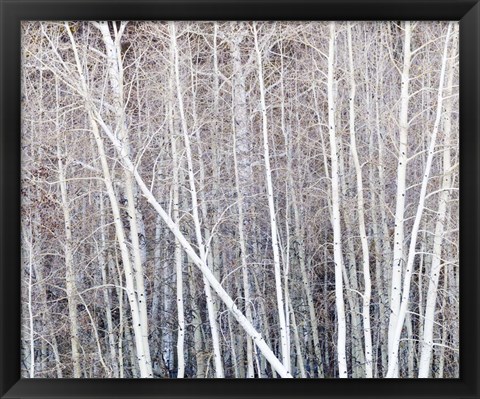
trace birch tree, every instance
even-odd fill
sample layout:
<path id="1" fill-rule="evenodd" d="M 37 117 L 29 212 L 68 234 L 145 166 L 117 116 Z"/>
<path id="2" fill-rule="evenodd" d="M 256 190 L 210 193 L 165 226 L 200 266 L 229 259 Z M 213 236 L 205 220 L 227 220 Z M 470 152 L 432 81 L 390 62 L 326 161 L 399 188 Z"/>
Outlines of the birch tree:
<path id="1" fill-rule="evenodd" d="M 396 180 L 397 188 L 396 192 L 395 219 L 395 225 L 393 241 L 393 261 L 391 282 L 390 303 L 390 311 L 388 335 L 389 357 L 389 364 L 391 364 L 395 345 L 394 340 L 394 336 L 399 317 L 401 298 L 401 286 L 402 272 L 404 268 L 404 220 L 406 189 L 406 175 L 408 156 L 407 150 L 408 130 L 409 89 L 410 81 L 411 43 L 412 30 L 410 21 L 406 21 L 403 28 L 404 32 L 403 55 L 403 68 L 401 74 L 401 90 L 399 120 L 399 130 L 397 176 Z M 394 376 L 398 378 L 398 368 L 395 367 Z"/>
<path id="2" fill-rule="evenodd" d="M 331 22 L 329 25 L 330 34 L 328 52 L 328 81 L 327 85 L 328 97 L 328 122 L 330 151 L 331 173 L 332 213 L 333 240 L 335 271 L 335 294 L 337 325 L 338 330 L 337 343 L 338 374 L 340 378 L 347 378 L 346 349 L 346 331 L 344 301 L 343 290 L 343 268 L 342 235 L 340 221 L 339 188 L 339 177 L 335 114 L 334 70 L 335 66 L 335 43 L 336 29 L 335 22 Z"/>
<path id="3" fill-rule="evenodd" d="M 280 327 L 280 338 L 282 350 L 282 362 L 289 371 L 290 355 L 290 349 L 288 343 L 289 330 L 287 328 L 285 310 L 286 310 L 283 295 L 279 247 L 277 239 L 277 226 L 276 215 L 273 194 L 272 176 L 270 162 L 270 154 L 268 140 L 268 124 L 266 112 L 265 91 L 263 79 L 262 54 L 260 49 L 256 24 L 253 24 L 253 28 L 255 44 L 255 50 L 257 55 L 259 87 L 260 93 L 260 108 L 262 116 L 262 125 L 263 139 L 264 157 L 267 187 L 268 202 L 270 219 L 271 237 L 274 261 L 275 279 L 277 303 Z"/>
<path id="4" fill-rule="evenodd" d="M 362 171 L 358 155 L 355 134 L 355 97 L 356 87 L 354 73 L 354 63 L 353 56 L 351 31 L 352 27 L 349 23 L 348 28 L 348 44 L 349 54 L 350 82 L 351 88 L 349 102 L 350 124 L 350 145 L 356 173 L 357 191 L 358 220 L 362 251 L 362 256 L 364 283 L 364 291 L 362 296 L 363 302 L 362 308 L 364 333 L 365 369 L 367 378 L 372 378 L 372 345 L 370 321 L 371 289 L 370 264 L 370 259 L 366 228 L 365 225 L 363 183 Z"/>
<path id="5" fill-rule="evenodd" d="M 447 209 L 447 204 L 450 198 L 450 191 L 452 186 L 451 141 L 451 129 L 452 97 L 452 93 L 454 70 L 454 62 L 456 55 L 456 46 L 453 45 L 451 51 L 447 83 L 445 93 L 446 103 L 442 119 L 444 139 L 443 161 L 444 177 L 443 177 L 438 200 L 438 218 L 435 225 L 432 261 L 426 301 L 424 320 L 422 348 L 418 374 L 418 378 L 429 378 L 433 342 L 433 331 L 440 273 L 444 262 L 442 259 L 442 243 L 445 230 L 445 221 Z M 454 38 L 458 33 L 458 26 L 454 27 Z"/>
<path id="6" fill-rule="evenodd" d="M 22 314 L 21 375 L 28 378 L 321 378 L 344 377 L 457 378 L 459 374 L 459 173 L 458 24 L 451 22 L 286 22 L 30 21 L 22 23 Z"/>
<path id="7" fill-rule="evenodd" d="M 408 308 L 410 288 L 411 288 L 411 277 L 413 273 L 414 261 L 416 254 L 416 246 L 419 228 L 424 209 L 427 186 L 436 145 L 436 140 L 441 120 L 443 100 L 444 81 L 448 56 L 448 46 L 450 39 L 450 35 L 452 24 L 450 23 L 447 31 L 443 53 L 437 99 L 437 109 L 428 151 L 428 155 L 422 182 L 419 201 L 412 230 L 404 279 L 403 286 L 401 306 L 399 312 L 399 317 L 395 326 L 394 339 L 387 375 L 391 379 L 395 374 L 398 360 L 397 357 L 400 337 Z"/>

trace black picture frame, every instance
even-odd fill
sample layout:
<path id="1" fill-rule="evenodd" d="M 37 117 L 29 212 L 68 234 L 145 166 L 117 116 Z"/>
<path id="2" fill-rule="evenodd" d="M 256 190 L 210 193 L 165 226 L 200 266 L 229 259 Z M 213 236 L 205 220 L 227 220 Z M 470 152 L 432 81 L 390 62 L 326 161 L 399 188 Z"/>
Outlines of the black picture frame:
<path id="1" fill-rule="evenodd" d="M 0 398 L 185 398 L 206 397 L 257 398 L 263 397 L 334 398 L 356 397 L 361 398 L 383 397 L 402 398 L 479 398 L 479 331 L 480 316 L 479 231 L 480 124 L 480 5 L 477 0 L 207 0 L 126 0 L 122 1 L 66 0 L 0 0 L 1 51 L 0 164 L 0 298 Z M 460 379 L 430 379 L 400 380 L 396 379 L 352 380 L 329 379 L 325 380 L 186 380 L 42 379 L 21 379 L 20 374 L 20 63 L 20 21 L 25 20 L 88 20 L 93 19 L 142 20 L 460 20 L 460 30 L 460 269 L 461 282 L 460 289 Z"/>

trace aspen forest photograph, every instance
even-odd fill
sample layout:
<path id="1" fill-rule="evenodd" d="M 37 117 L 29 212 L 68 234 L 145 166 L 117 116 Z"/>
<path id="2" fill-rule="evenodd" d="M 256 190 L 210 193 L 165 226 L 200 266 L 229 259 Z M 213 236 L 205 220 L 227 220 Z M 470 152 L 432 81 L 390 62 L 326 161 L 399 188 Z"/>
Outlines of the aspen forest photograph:
<path id="1" fill-rule="evenodd" d="M 459 23 L 444 21 L 211 21 L 24 21 L 21 25 L 21 372 L 23 378 L 415 378 L 459 378 Z"/>

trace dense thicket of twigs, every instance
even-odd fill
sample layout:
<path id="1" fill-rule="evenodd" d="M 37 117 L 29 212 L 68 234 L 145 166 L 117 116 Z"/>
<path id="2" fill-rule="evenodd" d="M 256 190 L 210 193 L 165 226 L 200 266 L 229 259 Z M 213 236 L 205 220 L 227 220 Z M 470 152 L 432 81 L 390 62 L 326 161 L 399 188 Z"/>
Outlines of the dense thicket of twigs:
<path id="1" fill-rule="evenodd" d="M 24 377 L 92 377 L 233 378 L 256 377 L 458 377 L 459 319 L 458 226 L 458 25 L 445 22 L 320 23 L 186 22 L 116 22 L 24 22 L 22 28 L 22 369 Z"/>

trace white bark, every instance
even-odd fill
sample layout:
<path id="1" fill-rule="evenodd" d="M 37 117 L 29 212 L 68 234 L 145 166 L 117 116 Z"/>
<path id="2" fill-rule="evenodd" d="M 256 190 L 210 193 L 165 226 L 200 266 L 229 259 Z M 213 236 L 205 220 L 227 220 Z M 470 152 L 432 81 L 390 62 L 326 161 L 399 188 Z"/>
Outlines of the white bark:
<path id="1" fill-rule="evenodd" d="M 154 377 L 216 377 L 221 366 L 226 378 L 329 377 L 456 377 L 459 371 L 458 340 L 458 114 L 458 53 L 450 36 L 445 71 L 440 71 L 448 22 L 333 23 L 189 22 L 75 22 L 23 23 L 22 156 L 23 298 L 22 377 L 50 378 L 74 375 L 70 317 L 77 318 L 81 377 L 150 378 L 149 367 Z M 62 161 L 69 213 L 71 256 L 64 256 L 66 237 L 58 160 Z M 69 298 L 77 304 L 77 315 L 70 311 L 65 285 L 68 262 L 78 291 Z M 445 73 L 442 102 L 438 101 L 440 73 Z"/>
<path id="2" fill-rule="evenodd" d="M 205 263 L 198 255 L 172 219 L 158 202 L 150 190 L 145 183 L 132 162 L 124 152 L 121 145 L 104 123 L 102 123 L 102 127 L 122 159 L 124 167 L 133 173 L 139 187 L 147 200 L 162 218 L 165 223 L 178 240 L 186 253 L 191 260 L 200 270 L 215 291 L 243 328 L 248 335 L 251 336 L 257 346 L 275 370 L 284 378 L 291 378 L 291 374 L 275 356 L 262 337 L 255 329 L 238 308 L 232 299 L 218 281 Z"/>
<path id="3" fill-rule="evenodd" d="M 75 280 L 75 274 L 73 268 L 72 230 L 71 225 L 69 204 L 64 166 L 59 144 L 58 143 L 57 148 L 59 179 L 61 192 L 63 216 L 64 216 L 65 236 L 64 252 L 66 271 L 66 292 L 68 304 L 68 310 L 70 325 L 70 336 L 73 367 L 73 378 L 81 378 L 82 374 L 80 362 L 80 354 L 77 315 L 77 292 Z"/>
<path id="4" fill-rule="evenodd" d="M 140 320 L 140 312 L 137 298 L 135 294 L 135 285 L 134 278 L 127 241 L 121 219 L 120 211 L 113 184 L 103 142 L 98 129 L 98 125 L 94 118 L 92 111 L 93 106 L 90 101 L 88 88 L 79 57 L 76 44 L 67 22 L 65 26 L 71 42 L 74 54 L 78 76 L 80 83 L 79 91 L 84 97 L 88 115 L 88 119 L 96 143 L 103 174 L 103 178 L 112 210 L 116 234 L 121 253 L 122 261 L 124 270 L 127 295 L 132 317 L 132 328 L 134 333 L 136 354 L 141 378 L 150 378 L 153 376 L 151 365 L 148 361 L 145 351 Z M 123 153 L 126 149 L 116 140 L 119 146 L 118 151 Z"/>
<path id="5" fill-rule="evenodd" d="M 180 243 L 176 239 L 175 246 L 175 251 L 174 256 L 175 260 L 176 286 L 176 295 L 178 327 L 177 340 L 177 359 L 178 363 L 177 374 L 177 378 L 184 378 L 185 372 L 185 353 L 184 349 L 185 333 L 184 307 L 183 290 L 183 281 L 182 258 Z M 178 226 L 179 218 L 179 165 L 176 144 L 176 138 L 172 135 L 171 145 L 172 149 L 173 167 L 173 220 Z"/>
<path id="6" fill-rule="evenodd" d="M 445 230 L 445 222 L 447 210 L 447 206 L 450 196 L 450 190 L 452 186 L 451 149 L 451 120 L 453 101 L 452 94 L 454 63 L 454 57 L 456 53 L 456 44 L 451 49 L 451 61 L 449 70 L 447 86 L 445 93 L 447 103 L 443 115 L 444 139 L 443 164 L 444 174 L 441 187 L 442 191 L 439 195 L 438 218 L 435 225 L 432 263 L 430 273 L 423 324 L 423 337 L 422 341 L 418 375 L 419 378 L 428 378 L 430 373 L 433 344 L 433 332 L 437 299 L 439 279 L 442 266 L 442 249 L 443 237 Z M 456 24 L 453 37 L 456 37 L 458 30 L 458 26 Z"/>
<path id="7" fill-rule="evenodd" d="M 33 248 L 34 250 L 33 241 L 32 227 L 30 223 L 29 233 L 27 236 L 26 230 L 26 226 L 22 226 L 22 232 L 25 244 L 26 244 L 28 255 L 28 283 L 27 288 L 28 292 L 27 297 L 28 320 L 29 330 L 29 355 L 27 364 L 28 374 L 29 378 L 35 378 L 35 337 L 34 322 L 32 298 L 33 284 L 32 285 L 33 275 L 33 262 L 34 264 L 33 255 Z"/>
<path id="8" fill-rule="evenodd" d="M 185 146 L 189 181 L 192 204 L 192 215 L 195 227 L 195 233 L 201 259 L 207 266 L 207 257 L 201 229 L 200 219 L 198 211 L 199 205 L 198 206 L 197 192 L 193 168 L 193 163 L 189 135 L 183 104 L 183 97 L 181 89 L 179 65 L 179 58 L 177 45 L 175 23 L 170 21 L 171 44 L 174 57 L 174 64 L 176 91 L 181 123 Z M 209 322 L 211 330 L 214 355 L 215 371 L 216 378 L 224 378 L 224 374 L 218 329 L 211 289 L 207 279 L 203 275 Z"/>
<path id="9" fill-rule="evenodd" d="M 116 126 L 116 132 L 127 153 L 130 151 L 125 117 L 125 107 L 123 89 L 123 65 L 120 46 L 122 35 L 127 23 L 122 21 L 119 30 L 116 29 L 116 22 L 113 22 L 114 30 L 114 38 L 111 36 L 108 22 L 93 23 L 101 32 L 106 51 L 110 84 L 113 94 L 113 102 Z M 145 358 L 150 370 L 151 368 L 151 362 L 148 338 L 149 334 L 148 329 L 148 317 L 144 284 L 142 257 L 140 249 L 139 234 L 136 205 L 135 190 L 130 172 L 125 171 L 125 191 L 130 228 L 131 246 L 133 257 L 133 267 L 134 273 L 135 291 L 138 301 L 141 331 Z"/>
<path id="10" fill-rule="evenodd" d="M 335 47 L 335 22 L 331 21 L 329 25 L 330 34 L 329 41 L 328 66 L 328 80 L 327 84 L 328 96 L 328 122 L 331 162 L 331 181 L 332 213 L 333 239 L 335 270 L 335 298 L 337 317 L 337 357 L 339 378 L 348 378 L 346 356 L 346 324 L 344 304 L 343 285 L 343 264 L 342 237 L 340 219 L 339 177 L 337 148 L 336 139 L 334 83 Z"/>
<path id="11" fill-rule="evenodd" d="M 248 320 L 252 322 L 252 316 L 250 298 L 250 286 L 248 274 L 247 256 L 244 231 L 243 195 L 240 186 L 237 157 L 236 153 L 235 122 L 233 121 L 232 125 L 234 133 L 234 149 L 233 154 L 236 186 L 238 201 L 238 227 L 240 248 L 241 254 L 242 273 L 244 292 L 245 313 Z M 253 347 L 251 338 L 247 336 L 247 371 L 246 378 L 254 378 L 253 357 Z"/>
<path id="12" fill-rule="evenodd" d="M 351 149 L 355 167 L 357 184 L 357 205 L 359 230 L 361 242 L 364 285 L 362 312 L 363 318 L 364 340 L 365 366 L 365 374 L 367 378 L 373 378 L 372 367 L 372 344 L 370 314 L 371 288 L 370 265 L 370 259 L 365 223 L 362 172 L 357 150 L 355 131 L 355 94 L 356 88 L 354 74 L 355 74 L 352 48 L 351 25 L 349 22 L 348 29 L 348 44 L 349 54 L 350 84 L 351 88 L 350 92 L 349 105 Z"/>
<path id="13" fill-rule="evenodd" d="M 405 34 L 403 48 L 404 52 L 403 59 L 403 68 L 401 76 L 401 90 L 399 124 L 399 135 L 397 177 L 396 182 L 397 186 L 396 197 L 395 220 L 393 255 L 390 301 L 390 313 L 388 335 L 389 365 L 392 362 L 392 357 L 395 340 L 395 331 L 399 316 L 401 297 L 401 287 L 402 271 L 404 263 L 404 219 L 406 188 L 406 173 L 408 156 L 407 151 L 408 129 L 409 87 L 410 82 L 411 46 L 411 38 L 412 34 L 410 21 L 406 21 L 404 25 L 404 30 Z M 395 368 L 394 376 L 398 378 L 398 367 Z"/>
<path id="14" fill-rule="evenodd" d="M 179 226 L 180 214 L 180 199 L 179 195 L 180 187 L 180 169 L 181 161 L 179 160 L 177 148 L 177 137 L 175 133 L 174 114 L 174 99 L 175 93 L 176 75 L 178 67 L 178 62 L 174 47 L 176 44 L 174 37 L 174 30 L 171 34 L 170 62 L 174 68 L 170 71 L 169 82 L 169 86 L 168 119 L 169 129 L 171 137 L 171 144 L 173 164 L 173 195 L 172 216 L 175 224 Z M 174 249 L 176 284 L 176 297 L 178 325 L 177 340 L 177 378 L 184 378 L 185 374 L 185 352 L 184 348 L 185 338 L 185 317 L 183 291 L 183 276 L 182 253 L 179 241 L 175 239 L 175 251 Z M 168 298 L 165 296 L 165 302 L 168 303 Z"/>
<path id="15" fill-rule="evenodd" d="M 250 288 L 249 273 L 247 259 L 248 254 L 246 241 L 245 226 L 248 223 L 245 217 L 245 210 L 248 210 L 247 203 L 252 200 L 246 198 L 250 193 L 250 164 L 248 161 L 249 147 L 247 106 L 246 101 L 244 69 L 242 65 L 240 45 L 243 36 L 233 38 L 231 45 L 232 47 L 233 81 L 232 88 L 233 110 L 232 115 L 233 149 L 235 178 L 235 182 L 238 200 L 238 227 L 241 256 L 245 311 L 246 318 L 252 322 L 252 315 L 250 295 Z M 252 339 L 247 336 L 246 341 L 247 366 L 246 373 L 246 378 L 254 378 L 253 351 L 253 346 Z M 217 57 L 216 56 L 214 66 L 217 77 L 218 73 Z M 218 27 L 215 23 L 215 33 L 217 33 Z"/>
<path id="16" fill-rule="evenodd" d="M 418 205 L 412 230 L 403 286 L 401 302 L 397 323 L 395 327 L 392 346 L 390 354 L 387 378 L 393 378 L 398 365 L 398 354 L 401 334 L 408 308 L 411 281 L 416 253 L 416 242 L 425 204 L 426 192 L 436 144 L 436 140 L 442 115 L 444 82 L 446 66 L 448 57 L 448 44 L 453 23 L 449 23 L 444 46 L 437 99 L 437 108 L 435 122 L 432 131 L 431 138 L 428 150 L 428 155 L 423 176 Z"/>
<path id="17" fill-rule="evenodd" d="M 91 125 L 99 153 L 101 163 L 104 176 L 104 180 L 111 206 L 113 215 L 116 233 L 121 252 L 124 270 L 127 295 L 132 317 L 132 326 L 135 342 L 135 347 L 141 378 L 150 378 L 154 375 L 151 368 L 151 364 L 146 357 L 143 336 L 143 331 L 141 327 L 141 319 L 137 296 L 135 292 L 134 272 L 131 263 L 128 245 L 122 223 L 118 202 L 114 191 L 109 169 L 103 145 L 103 141 L 100 136 L 96 122 L 91 117 Z"/>
<path id="18" fill-rule="evenodd" d="M 274 268 L 278 313 L 279 318 L 282 361 L 287 370 L 290 370 L 290 350 L 287 336 L 289 333 L 286 322 L 285 307 L 283 296 L 281 270 L 280 257 L 277 233 L 278 235 L 274 198 L 270 158 L 267 115 L 266 108 L 264 83 L 262 54 L 259 45 L 256 24 L 253 24 L 254 37 L 258 66 L 258 78 L 260 93 L 260 107 L 262 118 L 262 125 L 265 169 L 266 173 L 267 190 L 269 210 L 271 233 L 272 246 L 274 261 Z"/>
<path id="19" fill-rule="evenodd" d="M 296 355 L 301 379 L 302 378 L 307 378 L 307 376 L 304 364 L 304 358 L 302 353 L 300 339 L 294 310 L 292 305 L 289 301 L 289 310 L 291 314 L 292 320 L 292 327 L 294 334 L 294 340 Z"/>
<path id="20" fill-rule="evenodd" d="M 193 318 L 192 323 L 194 330 L 194 346 L 196 362 L 196 374 L 197 378 L 206 378 L 206 354 L 203 348 L 202 320 L 200 310 L 196 298 L 197 292 L 195 288 L 194 279 L 196 275 L 195 272 L 195 268 L 192 263 L 188 268 L 189 272 L 189 276 L 188 280 L 190 291 L 192 294 L 192 300 L 190 304 L 193 314 Z"/>
<path id="21" fill-rule="evenodd" d="M 376 277 L 377 285 L 376 289 L 381 301 L 379 308 L 380 324 L 380 343 L 382 375 L 388 366 L 388 329 L 387 327 L 388 319 L 385 314 L 390 313 L 389 297 L 385 294 L 388 288 L 392 271 L 387 268 L 379 267 L 389 261 L 391 250 L 385 206 L 386 202 L 385 196 L 384 151 L 384 140 L 381 133 L 380 112 L 379 108 L 380 78 L 378 70 L 376 75 L 375 104 L 375 126 L 377 141 L 378 153 L 378 183 L 372 177 L 370 184 L 372 193 L 379 183 L 381 188 L 378 197 L 380 204 L 380 227 L 376 221 L 372 225 L 375 238 L 383 235 L 382 241 L 375 239 L 375 246 L 377 254 L 377 258 Z M 372 195 L 372 204 L 375 204 L 374 200 L 376 196 Z M 372 206 L 372 215 L 376 209 Z M 375 152 L 371 151 L 372 156 Z M 373 176 L 373 170 L 371 175 Z"/>
<path id="22" fill-rule="evenodd" d="M 109 347 L 110 366 L 112 370 L 112 376 L 119 379 L 119 371 L 118 362 L 116 356 L 115 336 L 113 331 L 113 327 L 110 294 L 108 289 L 103 289 L 103 296 L 105 304 L 105 310 L 106 314 L 108 343 Z M 106 237 L 105 232 L 105 220 L 103 198 L 103 192 L 99 197 L 100 219 L 100 233 L 101 247 L 97 249 L 99 253 L 99 261 L 101 269 L 102 283 L 104 285 L 108 284 L 107 275 L 107 269 L 108 265 L 107 260 L 105 257 Z"/>

